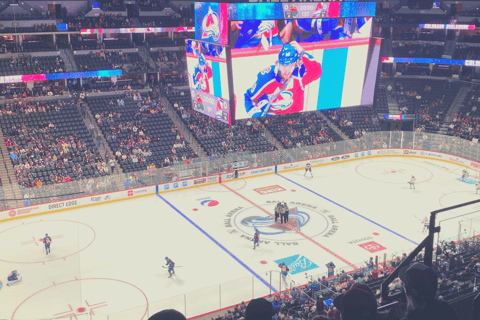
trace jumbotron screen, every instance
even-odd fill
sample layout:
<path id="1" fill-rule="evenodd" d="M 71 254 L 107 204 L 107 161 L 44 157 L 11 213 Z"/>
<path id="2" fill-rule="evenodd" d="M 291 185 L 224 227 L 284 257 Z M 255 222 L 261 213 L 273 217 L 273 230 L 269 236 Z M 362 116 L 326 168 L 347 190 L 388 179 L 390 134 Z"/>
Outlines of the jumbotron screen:
<path id="1" fill-rule="evenodd" d="M 242 119 L 266 116 L 372 104 L 378 63 L 379 43 L 371 38 L 372 24 L 372 17 L 350 18 L 297 19 L 230 21 L 230 32 L 231 58 L 233 77 L 233 87 L 235 99 L 235 119 Z"/>
<path id="2" fill-rule="evenodd" d="M 230 111 L 230 101 L 225 47 L 195 40 L 186 40 L 186 58 L 190 91 L 191 91 L 192 103 L 194 110 L 202 113 L 226 123 L 231 124 Z"/>

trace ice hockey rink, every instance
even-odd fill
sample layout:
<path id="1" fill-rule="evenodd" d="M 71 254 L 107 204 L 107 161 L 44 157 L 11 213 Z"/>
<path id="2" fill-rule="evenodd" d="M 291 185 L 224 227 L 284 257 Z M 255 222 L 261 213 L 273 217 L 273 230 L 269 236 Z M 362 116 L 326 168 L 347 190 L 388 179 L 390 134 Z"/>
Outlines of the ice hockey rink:
<path id="1" fill-rule="evenodd" d="M 283 290 L 278 274 L 278 262 L 285 261 L 291 266 L 291 280 L 298 284 L 307 282 L 305 275 L 317 275 L 326 272 L 325 264 L 331 261 L 341 270 L 360 266 L 371 257 L 407 253 L 425 238 L 422 219 L 434 210 L 477 199 L 474 184 L 458 181 L 463 167 L 440 161 L 398 157 L 366 159 L 312 168 L 314 178 L 304 176 L 304 170 L 299 170 L 201 187 L 7 222 L 0 224 L 0 278 L 4 285 L 0 293 L 0 319 L 52 319 L 56 318 L 89 319 L 143 319 L 163 309 L 174 308 L 191 317 L 270 293 L 269 282 L 273 285 L 272 292 Z M 288 226 L 273 222 L 273 210 L 277 201 L 285 201 L 291 209 L 297 207 L 297 214 L 290 214 Z M 7 274 L 17 269 L 23 279 L 21 283 L 6 287 Z M 176 273 L 170 279 L 164 266 L 166 255 L 176 263 Z M 51 255 L 45 255 L 40 239 L 46 234 L 52 237 Z M 254 251 L 252 240 L 254 226 L 260 230 L 260 245 Z M 413 174 L 417 179 L 416 189 L 411 191 L 408 182 Z M 470 177 L 476 179 L 476 172 L 470 171 Z"/>

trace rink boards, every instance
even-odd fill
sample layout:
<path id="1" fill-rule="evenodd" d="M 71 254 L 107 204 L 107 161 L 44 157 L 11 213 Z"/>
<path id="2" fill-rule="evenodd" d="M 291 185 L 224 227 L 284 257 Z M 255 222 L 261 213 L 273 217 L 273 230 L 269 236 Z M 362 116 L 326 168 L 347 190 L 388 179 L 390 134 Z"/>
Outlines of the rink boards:
<path id="1" fill-rule="evenodd" d="M 284 172 L 303 169 L 308 161 L 314 167 L 359 160 L 364 158 L 387 157 L 411 157 L 443 161 L 449 163 L 456 164 L 476 171 L 480 170 L 480 163 L 445 153 L 433 152 L 427 150 L 405 149 L 378 149 L 348 153 L 282 164 L 251 169 L 238 170 L 237 179 L 234 173 L 227 173 L 198 178 L 186 179 L 163 184 L 153 185 L 106 193 L 41 204 L 22 207 L 0 211 L 0 222 L 27 217 L 41 215 L 68 210 L 132 199 L 156 194 L 183 190 L 240 179 L 244 179 L 274 174 L 278 172 Z"/>

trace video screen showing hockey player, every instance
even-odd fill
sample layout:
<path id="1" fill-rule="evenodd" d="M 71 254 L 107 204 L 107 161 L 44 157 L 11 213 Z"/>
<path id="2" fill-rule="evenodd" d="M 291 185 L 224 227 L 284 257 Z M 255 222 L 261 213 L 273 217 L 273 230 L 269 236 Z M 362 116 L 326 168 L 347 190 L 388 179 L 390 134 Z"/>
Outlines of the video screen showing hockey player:
<path id="1" fill-rule="evenodd" d="M 188 76 L 193 108 L 197 111 L 226 123 L 230 123 L 230 112 L 229 95 L 225 49 L 224 47 L 209 43 L 192 40 L 186 40 L 186 55 Z"/>
<path id="2" fill-rule="evenodd" d="M 235 21 L 230 21 L 230 38 L 234 48 L 253 48 L 262 46 L 266 52 L 270 46 L 282 45 L 293 41 L 311 43 L 313 42 L 339 40 L 371 37 L 372 18 L 368 17 L 359 17 L 357 18 L 339 18 L 317 19 L 279 20 L 257 20 Z"/>
<path id="3" fill-rule="evenodd" d="M 233 21 L 230 26 L 232 50 L 232 67 L 234 83 L 235 109 L 235 119 L 242 119 L 342 107 L 357 106 L 362 104 L 362 95 L 367 86 L 374 86 L 376 82 L 366 83 L 366 67 L 371 56 L 369 48 L 371 44 L 371 18 L 340 18 L 334 19 L 267 20 L 261 21 Z"/>

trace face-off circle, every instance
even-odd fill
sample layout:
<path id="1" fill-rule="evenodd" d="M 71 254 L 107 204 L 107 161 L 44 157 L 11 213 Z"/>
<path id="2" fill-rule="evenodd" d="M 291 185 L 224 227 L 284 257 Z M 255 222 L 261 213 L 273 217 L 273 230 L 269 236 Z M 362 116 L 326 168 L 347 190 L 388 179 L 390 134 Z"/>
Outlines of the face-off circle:
<path id="1" fill-rule="evenodd" d="M 433 173 L 429 170 L 419 165 L 397 161 L 377 161 L 373 162 L 367 162 L 357 165 L 355 169 L 360 176 L 373 181 L 392 184 L 407 184 L 410 180 L 412 175 L 415 176 L 417 184 L 428 181 L 433 178 Z"/>
<path id="2" fill-rule="evenodd" d="M 30 296 L 19 304 L 12 315 L 11 320 L 20 319 L 30 319 L 33 311 L 36 317 L 42 319 L 65 318 L 76 318 L 80 314 L 90 313 L 94 315 L 115 313 L 126 308 L 133 308 L 128 313 L 129 319 L 138 320 L 146 319 L 148 307 L 148 300 L 146 295 L 141 289 L 130 283 L 118 279 L 100 278 L 88 278 L 84 279 L 77 279 L 55 284 L 40 290 Z M 114 292 L 121 292 L 122 299 L 116 299 Z M 135 308 L 137 306 L 145 306 L 145 308 Z M 45 297 L 48 297 L 48 303 L 46 303 Z"/>
<path id="3" fill-rule="evenodd" d="M 61 259 L 65 259 L 82 251 L 89 247 L 95 241 L 96 235 L 95 230 L 89 225 L 77 221 L 61 220 L 43 220 L 27 223 L 23 223 L 0 232 L 0 243 L 5 244 L 0 247 L 0 261 L 8 263 L 22 264 L 45 263 Z M 42 240 L 47 232 L 52 241 L 51 246 L 51 252 L 48 256 L 43 252 L 44 246 Z"/>

